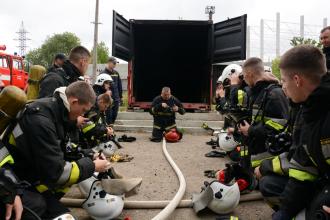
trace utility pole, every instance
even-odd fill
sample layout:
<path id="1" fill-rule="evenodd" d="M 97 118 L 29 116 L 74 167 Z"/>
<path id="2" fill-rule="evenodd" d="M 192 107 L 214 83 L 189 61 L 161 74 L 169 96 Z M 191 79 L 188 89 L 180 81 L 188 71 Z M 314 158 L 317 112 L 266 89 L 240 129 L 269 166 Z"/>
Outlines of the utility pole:
<path id="1" fill-rule="evenodd" d="M 19 55 L 21 56 L 25 56 L 26 52 L 26 48 L 28 48 L 27 44 L 25 43 L 30 40 L 32 39 L 27 38 L 27 34 L 30 33 L 25 29 L 23 21 L 21 23 L 21 26 L 18 32 L 15 32 L 18 34 L 18 38 L 13 40 L 20 42 L 19 43 L 19 45 L 17 46 L 19 49 Z"/>
<path id="2" fill-rule="evenodd" d="M 92 83 L 94 83 L 96 79 L 97 69 L 97 54 L 98 36 L 98 25 L 101 24 L 98 19 L 99 15 L 99 0 L 96 0 L 95 17 L 95 18 L 94 22 L 92 22 L 94 25 L 94 38 L 93 55 L 93 62 L 92 79 Z"/>
<path id="3" fill-rule="evenodd" d="M 209 21 L 212 21 L 214 19 L 212 17 L 215 12 L 215 6 L 206 6 L 205 10 L 205 14 L 208 14 L 209 16 Z"/>

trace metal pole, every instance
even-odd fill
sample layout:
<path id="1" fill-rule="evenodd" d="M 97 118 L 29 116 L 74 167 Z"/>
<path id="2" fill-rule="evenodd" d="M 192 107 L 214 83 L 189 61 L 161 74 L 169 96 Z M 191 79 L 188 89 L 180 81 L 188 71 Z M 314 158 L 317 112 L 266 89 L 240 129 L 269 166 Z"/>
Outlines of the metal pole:
<path id="1" fill-rule="evenodd" d="M 96 79 L 97 69 L 97 54 L 98 36 L 98 27 L 99 21 L 98 23 L 99 11 L 99 0 L 96 0 L 95 16 L 94 25 L 94 39 L 93 56 L 93 66 L 92 79 L 92 83 L 94 83 Z"/>
<path id="2" fill-rule="evenodd" d="M 326 27 L 327 25 L 327 18 L 324 18 L 323 21 L 323 27 Z"/>
<path id="3" fill-rule="evenodd" d="M 303 38 L 304 38 L 304 15 L 300 16 L 300 37 Z"/>
<path id="4" fill-rule="evenodd" d="M 276 13 L 276 57 L 280 57 L 280 13 Z"/>
<path id="5" fill-rule="evenodd" d="M 250 26 L 247 26 L 247 34 L 246 38 L 247 36 L 246 43 L 246 57 L 249 58 L 250 58 Z"/>
<path id="6" fill-rule="evenodd" d="M 265 20 L 261 19 L 260 24 L 260 57 L 263 61 L 264 57 L 264 21 Z"/>

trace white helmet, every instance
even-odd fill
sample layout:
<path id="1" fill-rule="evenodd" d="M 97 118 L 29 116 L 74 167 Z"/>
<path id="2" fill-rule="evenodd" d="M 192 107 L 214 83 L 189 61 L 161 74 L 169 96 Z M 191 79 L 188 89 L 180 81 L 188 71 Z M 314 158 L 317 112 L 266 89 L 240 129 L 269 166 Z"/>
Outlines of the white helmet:
<path id="1" fill-rule="evenodd" d="M 112 77 L 108 74 L 104 73 L 101 73 L 101 74 L 97 76 L 95 84 L 96 85 L 102 86 L 104 83 L 104 82 L 108 81 L 113 82 L 113 81 Z"/>
<path id="2" fill-rule="evenodd" d="M 97 145 L 97 146 L 93 148 L 94 151 L 99 152 L 101 150 L 102 150 L 102 154 L 103 152 L 106 157 L 111 157 L 118 149 L 117 145 L 112 141 L 108 141 L 108 142 L 101 143 Z"/>
<path id="3" fill-rule="evenodd" d="M 53 219 L 54 220 L 75 220 L 75 218 L 70 214 L 64 214 L 62 215 L 61 215 Z"/>
<path id="4" fill-rule="evenodd" d="M 234 150 L 237 146 L 238 144 L 239 143 L 235 141 L 233 135 L 226 132 L 220 132 L 218 136 L 218 142 L 220 149 L 221 149 L 227 152 Z"/>
<path id="5" fill-rule="evenodd" d="M 236 208 L 239 203 L 240 197 L 240 193 L 238 185 L 236 182 L 233 185 L 229 186 L 223 184 L 217 181 L 215 181 L 210 184 L 214 194 L 213 200 L 208 204 L 208 208 L 212 210 L 214 212 L 218 214 L 227 214 L 231 212 Z"/>
<path id="6" fill-rule="evenodd" d="M 225 79 L 229 79 L 232 74 L 241 74 L 242 72 L 242 67 L 239 65 L 235 64 L 231 64 L 229 65 L 223 70 L 222 75 L 218 78 L 217 83 L 223 83 Z"/>
<path id="7" fill-rule="evenodd" d="M 117 218 L 122 212 L 124 205 L 124 203 L 123 196 L 117 196 L 111 195 L 105 192 L 103 189 L 99 180 L 95 180 L 97 181 L 94 181 L 90 190 L 88 198 L 86 199 L 82 205 L 82 206 L 93 219 L 98 220 L 107 220 Z"/>
<path id="8" fill-rule="evenodd" d="M 99 173 L 94 173 L 94 175 L 87 179 L 78 183 L 78 188 L 79 186 L 80 191 L 84 197 L 85 198 L 89 197 L 88 196 L 93 183 L 98 179 L 95 176 L 99 175 L 97 174 Z"/>
<path id="9" fill-rule="evenodd" d="M 237 182 L 232 185 L 228 186 L 217 181 L 213 181 L 205 186 L 203 190 L 200 194 L 193 194 L 193 208 L 197 213 L 207 207 L 214 212 L 218 214 L 227 214 L 233 211 L 237 206 L 239 202 L 240 198 L 240 193 L 239 188 Z"/>

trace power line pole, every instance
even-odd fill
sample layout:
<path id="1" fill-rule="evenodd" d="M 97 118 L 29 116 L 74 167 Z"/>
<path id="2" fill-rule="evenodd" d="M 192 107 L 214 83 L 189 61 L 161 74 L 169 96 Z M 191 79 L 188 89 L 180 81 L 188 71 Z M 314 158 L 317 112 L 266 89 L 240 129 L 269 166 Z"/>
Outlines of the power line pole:
<path id="1" fill-rule="evenodd" d="M 93 55 L 93 62 L 92 79 L 92 83 L 94 83 L 96 79 L 97 69 L 97 54 L 98 36 L 98 25 L 102 23 L 99 23 L 99 0 L 96 0 L 95 17 L 95 18 L 94 22 L 92 22 L 94 25 L 94 38 Z"/>
<path id="2" fill-rule="evenodd" d="M 26 50 L 28 47 L 26 43 L 28 43 L 26 42 L 32 39 L 27 38 L 27 34 L 30 33 L 25 29 L 23 21 L 21 23 L 21 26 L 18 32 L 15 32 L 18 34 L 18 38 L 13 40 L 20 42 L 19 43 L 19 45 L 17 46 L 19 49 L 19 55 L 24 56 L 26 54 Z"/>

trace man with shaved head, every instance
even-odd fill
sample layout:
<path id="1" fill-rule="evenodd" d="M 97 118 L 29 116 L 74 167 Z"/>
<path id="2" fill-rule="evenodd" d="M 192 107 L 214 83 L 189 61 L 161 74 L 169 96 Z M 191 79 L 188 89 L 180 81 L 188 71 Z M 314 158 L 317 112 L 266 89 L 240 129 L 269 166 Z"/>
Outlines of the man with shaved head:
<path id="1" fill-rule="evenodd" d="M 158 142 L 162 141 L 163 133 L 168 131 L 172 129 L 176 129 L 175 114 L 177 112 L 182 115 L 185 113 L 183 106 L 179 100 L 175 97 L 171 95 L 171 89 L 168 87 L 164 87 L 161 92 L 161 95 L 156 97 L 153 101 L 152 103 L 152 107 L 150 111 L 154 118 L 152 137 L 149 139 L 154 142 Z"/>

